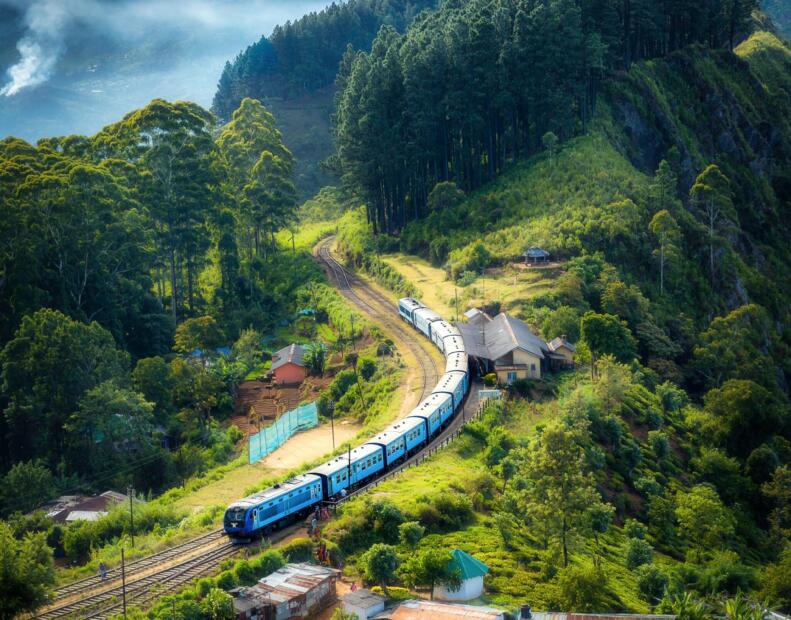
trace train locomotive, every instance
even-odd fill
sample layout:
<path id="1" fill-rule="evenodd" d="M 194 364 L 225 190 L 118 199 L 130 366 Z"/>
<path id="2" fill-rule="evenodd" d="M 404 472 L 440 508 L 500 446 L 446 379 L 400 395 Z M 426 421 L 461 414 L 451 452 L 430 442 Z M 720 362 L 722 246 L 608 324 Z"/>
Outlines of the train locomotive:
<path id="1" fill-rule="evenodd" d="M 462 406 L 470 384 L 468 357 L 459 330 L 414 298 L 403 298 L 398 301 L 398 311 L 401 318 L 433 342 L 445 355 L 446 367 L 435 388 L 408 416 L 394 423 L 367 442 L 307 472 L 228 505 L 224 517 L 224 530 L 233 542 L 247 542 L 270 533 L 298 519 L 306 516 L 322 503 L 336 501 L 368 483 L 408 458 L 430 442 L 450 421 Z"/>

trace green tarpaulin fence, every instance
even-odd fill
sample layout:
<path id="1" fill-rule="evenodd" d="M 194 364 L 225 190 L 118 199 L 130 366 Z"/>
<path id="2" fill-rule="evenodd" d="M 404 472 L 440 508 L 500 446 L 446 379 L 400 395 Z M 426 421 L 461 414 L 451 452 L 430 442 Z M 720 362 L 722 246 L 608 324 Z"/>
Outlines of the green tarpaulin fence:
<path id="1" fill-rule="evenodd" d="M 318 426 L 318 415 L 316 403 L 314 402 L 309 404 L 300 406 L 280 416 L 272 425 L 249 437 L 249 463 L 254 463 L 263 458 L 278 448 L 297 432 Z"/>

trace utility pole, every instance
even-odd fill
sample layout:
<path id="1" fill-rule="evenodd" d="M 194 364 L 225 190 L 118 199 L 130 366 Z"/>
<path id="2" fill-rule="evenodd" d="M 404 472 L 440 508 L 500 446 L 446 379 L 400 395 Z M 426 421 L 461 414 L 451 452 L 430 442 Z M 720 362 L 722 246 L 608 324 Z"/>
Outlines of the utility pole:
<path id="1" fill-rule="evenodd" d="M 457 322 L 459 321 L 458 300 L 458 293 L 457 288 L 458 287 L 454 286 L 455 307 L 456 321 Z"/>
<path id="2" fill-rule="evenodd" d="M 122 594 L 123 614 L 125 620 L 127 616 L 126 601 L 125 578 L 125 554 L 123 546 L 121 549 L 121 562 L 122 584 Z"/>
<path id="3" fill-rule="evenodd" d="M 130 508 L 130 526 L 131 546 L 133 547 L 135 546 L 134 541 L 134 532 L 133 509 L 133 496 L 134 490 L 132 486 L 129 486 L 127 490 L 129 496 Z"/>

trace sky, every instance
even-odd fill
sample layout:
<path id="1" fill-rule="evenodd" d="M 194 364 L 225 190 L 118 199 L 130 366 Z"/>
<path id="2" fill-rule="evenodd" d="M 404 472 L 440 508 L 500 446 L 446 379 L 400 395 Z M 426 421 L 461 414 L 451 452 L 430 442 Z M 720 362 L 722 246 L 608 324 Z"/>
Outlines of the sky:
<path id="1" fill-rule="evenodd" d="M 260 37 L 271 33 L 274 26 L 324 8 L 329 0 L 0 0 L 0 138 L 11 134 L 30 141 L 49 136 L 92 133 L 157 97 L 170 100 L 187 99 L 209 107 L 224 63 Z"/>

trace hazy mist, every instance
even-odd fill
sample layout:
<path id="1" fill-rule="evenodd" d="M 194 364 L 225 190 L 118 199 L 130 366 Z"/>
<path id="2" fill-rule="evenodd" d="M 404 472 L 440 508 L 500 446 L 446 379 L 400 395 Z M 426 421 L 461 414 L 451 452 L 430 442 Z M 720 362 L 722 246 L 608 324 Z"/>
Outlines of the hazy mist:
<path id="1" fill-rule="evenodd" d="M 0 0 L 0 137 L 14 135 L 33 141 L 41 137 L 76 133 L 89 134 L 156 97 L 192 100 L 209 107 L 223 64 L 276 25 L 327 6 L 328 0 Z"/>

